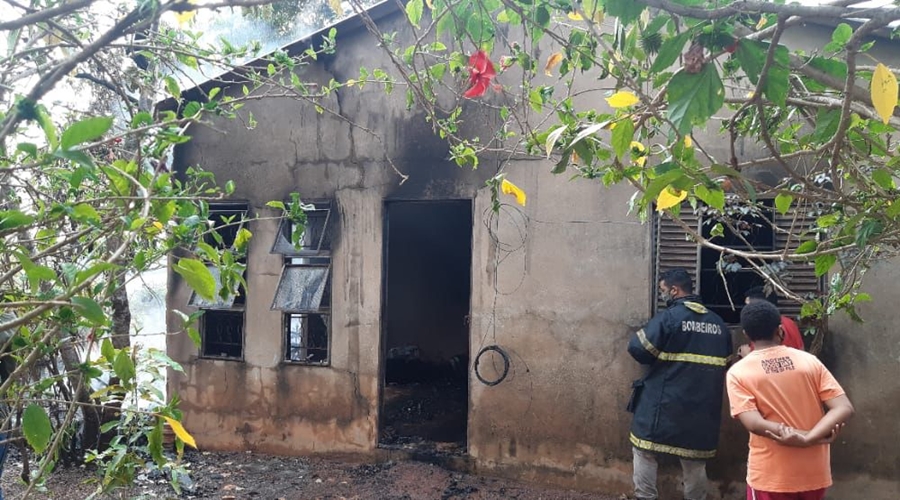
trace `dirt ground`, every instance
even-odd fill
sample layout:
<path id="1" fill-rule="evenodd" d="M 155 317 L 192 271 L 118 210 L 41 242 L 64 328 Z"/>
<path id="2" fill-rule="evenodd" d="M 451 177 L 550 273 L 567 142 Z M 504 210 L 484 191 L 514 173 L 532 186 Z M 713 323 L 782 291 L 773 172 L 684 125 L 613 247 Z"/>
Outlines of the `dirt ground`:
<path id="1" fill-rule="evenodd" d="M 354 500 L 372 499 L 385 500 L 432 500 L 468 499 L 555 500 L 571 499 L 618 500 L 616 497 L 562 490 L 509 480 L 488 478 L 452 472 L 433 465 L 416 462 L 390 462 L 374 464 L 318 458 L 277 457 L 248 453 L 188 453 L 184 457 L 192 472 L 192 488 L 178 497 L 164 478 L 138 474 L 134 487 L 99 498 L 122 499 L 208 499 L 311 500 L 315 499 Z M 34 493 L 31 498 L 67 500 L 84 499 L 94 491 L 94 486 L 86 482 L 92 477 L 92 472 L 85 468 L 59 469 L 47 484 L 47 491 Z M 22 469 L 22 464 L 11 456 L 2 477 L 3 496 L 8 500 L 20 498 L 25 488 L 18 477 Z"/>

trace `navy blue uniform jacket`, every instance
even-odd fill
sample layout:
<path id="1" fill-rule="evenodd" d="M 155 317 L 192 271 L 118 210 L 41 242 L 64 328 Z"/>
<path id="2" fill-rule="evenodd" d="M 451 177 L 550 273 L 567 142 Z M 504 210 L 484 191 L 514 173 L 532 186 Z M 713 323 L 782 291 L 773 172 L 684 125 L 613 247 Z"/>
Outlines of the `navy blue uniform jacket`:
<path id="1" fill-rule="evenodd" d="M 715 456 L 719 435 L 727 360 L 733 351 L 730 332 L 721 318 L 703 306 L 698 296 L 686 296 L 674 300 L 667 309 L 654 316 L 647 325 L 636 333 L 629 343 L 628 352 L 638 362 L 648 366 L 645 376 L 635 382 L 633 398 L 630 408 L 634 413 L 630 439 L 634 446 L 644 450 L 669 454 L 688 459 L 706 459 Z"/>

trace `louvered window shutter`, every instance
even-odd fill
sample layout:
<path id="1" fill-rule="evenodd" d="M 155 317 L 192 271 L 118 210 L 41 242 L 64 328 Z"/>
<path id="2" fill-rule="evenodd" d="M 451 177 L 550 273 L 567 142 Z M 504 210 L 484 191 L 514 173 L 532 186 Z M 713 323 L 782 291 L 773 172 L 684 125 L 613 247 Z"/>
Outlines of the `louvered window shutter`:
<path id="1" fill-rule="evenodd" d="M 654 313 L 665 308 L 665 304 L 658 300 L 657 293 L 659 278 L 663 272 L 675 268 L 684 268 L 692 277 L 695 288 L 695 293 L 700 293 L 697 272 L 699 268 L 700 246 L 685 232 L 683 228 L 674 222 L 666 213 L 655 216 L 656 225 L 655 266 L 654 280 L 651 285 L 654 295 Z M 681 220 L 699 232 L 701 227 L 701 217 L 693 212 L 690 206 L 685 204 L 682 208 L 680 215 Z"/>
<path id="2" fill-rule="evenodd" d="M 700 246 L 664 212 L 655 216 L 655 255 L 654 278 L 652 285 L 655 299 L 660 274 L 668 270 L 679 267 L 686 269 L 694 281 L 695 293 L 701 294 L 700 281 L 697 274 L 700 267 Z M 774 248 L 795 250 L 802 241 L 796 236 L 803 232 L 803 227 L 810 227 L 815 223 L 815 219 L 793 208 L 784 215 L 775 212 L 774 221 L 776 226 Z M 815 276 L 814 267 L 811 263 L 802 263 L 798 262 L 789 264 L 786 270 L 786 283 L 797 294 L 804 297 L 814 297 L 822 292 L 823 280 Z M 702 233 L 701 216 L 693 212 L 689 205 L 684 204 L 681 211 L 681 220 Z M 796 318 L 800 315 L 800 305 L 794 301 L 783 298 L 779 302 L 779 308 L 783 314 Z M 660 300 L 654 299 L 654 314 L 666 306 Z M 732 296 L 736 300 L 742 300 L 742 297 Z"/>
<path id="3" fill-rule="evenodd" d="M 812 227 L 815 223 L 815 218 L 807 215 L 803 212 L 798 212 L 793 208 L 784 215 L 776 213 L 774 219 L 776 227 L 775 240 L 776 248 L 794 250 L 803 242 L 797 236 L 806 228 Z M 790 289 L 802 297 L 815 297 L 822 293 L 823 279 L 816 277 L 813 263 L 798 262 L 789 264 L 786 271 L 788 278 L 786 282 Z M 799 318 L 801 306 L 793 300 L 782 298 L 779 302 L 779 308 L 783 314 L 795 318 Z"/>

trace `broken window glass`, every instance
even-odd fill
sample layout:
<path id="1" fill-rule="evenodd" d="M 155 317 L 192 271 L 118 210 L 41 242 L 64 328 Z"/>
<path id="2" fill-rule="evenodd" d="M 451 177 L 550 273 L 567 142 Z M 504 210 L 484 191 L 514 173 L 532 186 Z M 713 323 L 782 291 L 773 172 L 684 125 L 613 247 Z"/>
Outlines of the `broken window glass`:
<path id="1" fill-rule="evenodd" d="M 286 218 L 282 219 L 271 253 L 276 253 L 288 256 L 327 254 L 331 249 L 333 225 L 331 221 L 331 208 L 318 208 L 306 211 L 307 222 L 299 237 L 298 246 L 294 245 L 292 235 L 299 230 L 296 224 Z M 319 205 L 324 207 L 329 205 Z"/>
<path id="2" fill-rule="evenodd" d="M 278 285 L 272 307 L 273 310 L 281 310 L 291 312 L 318 312 L 324 307 L 330 306 L 330 299 L 325 299 L 326 291 L 330 296 L 330 268 L 323 266 L 285 266 Z"/>

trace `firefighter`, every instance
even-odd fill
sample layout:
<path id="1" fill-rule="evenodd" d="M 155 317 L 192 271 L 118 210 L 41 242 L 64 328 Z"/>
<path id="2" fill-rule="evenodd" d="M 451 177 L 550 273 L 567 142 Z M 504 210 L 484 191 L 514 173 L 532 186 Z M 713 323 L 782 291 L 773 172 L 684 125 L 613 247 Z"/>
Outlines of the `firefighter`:
<path id="1" fill-rule="evenodd" d="M 707 492 L 706 460 L 715 455 L 718 442 L 726 368 L 732 351 L 732 337 L 724 321 L 701 303 L 700 297 L 692 294 L 693 286 L 691 276 L 683 269 L 673 269 L 662 274 L 658 285 L 661 299 L 666 302 L 668 308 L 653 317 L 645 327 L 637 332 L 629 342 L 628 353 L 644 367 L 644 375 L 634 382 L 628 409 L 634 413 L 630 436 L 633 447 L 635 496 L 639 499 L 657 499 L 657 455 L 671 455 L 680 459 L 683 474 L 684 496 L 685 500 L 705 500 Z"/>

